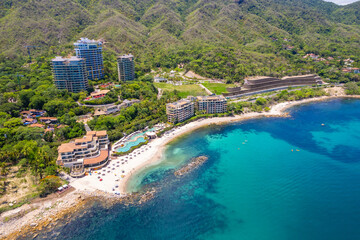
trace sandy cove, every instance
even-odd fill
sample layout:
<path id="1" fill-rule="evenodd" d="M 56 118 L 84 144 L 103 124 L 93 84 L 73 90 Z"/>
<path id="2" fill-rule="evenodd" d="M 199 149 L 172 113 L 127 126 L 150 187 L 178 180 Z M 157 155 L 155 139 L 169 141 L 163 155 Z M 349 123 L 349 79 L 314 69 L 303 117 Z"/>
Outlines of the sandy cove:
<path id="1" fill-rule="evenodd" d="M 147 145 L 140 148 L 125 156 L 121 156 L 109 161 L 109 164 L 103 169 L 94 172 L 90 175 L 77 179 L 71 180 L 70 185 L 81 191 L 90 192 L 95 190 L 99 190 L 110 193 L 114 193 L 118 190 L 122 196 L 127 194 L 127 183 L 132 176 L 143 169 L 159 162 L 166 146 L 168 144 L 175 139 L 196 129 L 214 124 L 224 124 L 232 122 L 236 122 L 249 119 L 264 117 L 278 117 L 285 116 L 281 109 L 288 104 L 286 103 L 282 103 L 273 107 L 269 112 L 257 113 L 254 112 L 230 117 L 221 117 L 202 119 L 192 122 L 180 127 L 175 128 L 166 133 L 161 137 L 151 140 Z M 127 163 L 122 164 L 120 163 L 127 158 Z"/>
<path id="2" fill-rule="evenodd" d="M 355 98 L 360 99 L 360 96 L 348 96 L 343 93 L 338 95 L 318 97 L 316 98 L 304 99 L 299 101 L 285 102 L 274 105 L 269 112 L 254 112 L 228 117 L 221 117 L 202 119 L 192 122 L 180 127 L 175 128 L 171 133 L 165 134 L 160 138 L 152 140 L 148 145 L 151 146 L 149 152 L 143 155 L 136 157 L 136 164 L 132 164 L 127 175 L 119 183 L 120 192 L 123 194 L 127 194 L 127 184 L 132 176 L 150 166 L 157 164 L 161 159 L 161 157 L 166 147 L 166 145 L 178 138 L 200 128 L 215 124 L 218 125 L 258 118 L 267 117 L 289 117 L 285 110 L 294 106 L 312 102 L 323 101 L 339 98 Z"/>
<path id="3" fill-rule="evenodd" d="M 266 117 L 285 117 L 290 116 L 285 111 L 285 110 L 294 106 L 303 104 L 311 102 L 322 101 L 343 97 L 356 98 L 360 98 L 360 96 L 354 96 L 338 95 L 336 96 L 327 96 L 315 98 L 308 99 L 304 99 L 299 101 L 285 102 L 274 105 L 269 112 L 253 112 L 235 116 L 229 117 L 221 117 L 202 119 L 192 122 L 180 127 L 175 128 L 171 133 L 165 134 L 160 138 L 154 139 L 147 145 L 151 146 L 149 151 L 144 155 L 140 155 L 134 159 L 137 164 L 132 164 L 129 169 L 129 173 L 119 183 L 119 189 L 122 194 L 127 194 L 127 183 L 131 178 L 132 176 L 146 168 L 155 164 L 159 163 L 159 162 L 167 144 L 168 144 L 176 139 L 193 131 L 200 128 L 215 124 L 216 125 L 220 125 L 229 123 L 242 121 L 252 119 Z"/>
<path id="4" fill-rule="evenodd" d="M 41 229 L 44 225 L 55 224 L 56 220 L 60 219 L 69 213 L 72 213 L 86 204 L 85 199 L 94 197 L 96 198 L 104 196 L 108 198 L 114 197 L 118 199 L 120 197 L 113 194 L 114 183 L 117 185 L 125 200 L 129 195 L 126 190 L 127 183 L 132 176 L 136 173 L 151 165 L 159 162 L 167 144 L 181 136 L 200 128 L 215 124 L 217 125 L 257 118 L 266 117 L 285 117 L 289 115 L 284 111 L 293 106 L 311 102 L 322 101 L 341 97 L 352 98 L 360 98 L 360 96 L 346 96 L 342 95 L 328 96 L 322 97 L 290 102 L 285 102 L 274 105 L 269 112 L 255 113 L 248 113 L 231 117 L 221 117 L 204 119 L 198 120 L 177 128 L 159 138 L 153 140 L 147 145 L 142 147 L 139 154 L 128 160 L 127 164 L 121 165 L 105 175 L 103 181 L 99 181 L 96 174 L 78 179 L 72 179 L 70 183 L 76 190 L 64 196 L 58 198 L 24 205 L 19 208 L 5 212 L 0 217 L 0 239 L 14 239 L 25 232 L 32 232 Z M 8 221 L 4 221 L 6 217 L 11 217 L 23 211 L 29 211 L 29 212 L 20 217 L 16 217 Z M 118 181 L 114 181 L 122 174 L 115 171 L 125 170 L 125 177 Z M 108 165 L 112 169 L 111 165 L 115 163 L 126 156 L 122 156 L 114 160 L 110 160 Z"/>
<path id="5" fill-rule="evenodd" d="M 214 118 L 202 119 L 195 121 L 180 127 L 175 128 L 169 133 L 165 134 L 160 138 L 155 139 L 148 144 L 150 148 L 146 154 L 140 156 L 135 159 L 138 164 L 132 168 L 129 173 L 121 181 L 119 187 L 120 192 L 124 194 L 127 193 L 127 184 L 132 176 L 148 167 L 156 164 L 160 162 L 162 156 L 165 149 L 168 144 L 176 139 L 193 131 L 197 129 L 211 125 L 217 125 L 257 118 L 264 117 L 274 117 L 285 116 L 285 114 L 275 114 L 272 112 L 265 113 L 249 113 L 232 117 L 218 117 Z"/>

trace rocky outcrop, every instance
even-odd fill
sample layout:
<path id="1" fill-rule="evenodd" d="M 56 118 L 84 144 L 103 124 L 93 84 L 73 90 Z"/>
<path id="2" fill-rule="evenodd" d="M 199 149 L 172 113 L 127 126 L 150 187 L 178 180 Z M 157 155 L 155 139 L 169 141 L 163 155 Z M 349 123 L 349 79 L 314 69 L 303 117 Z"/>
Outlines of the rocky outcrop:
<path id="1" fill-rule="evenodd" d="M 208 157 L 204 156 L 200 156 L 193 159 L 192 160 L 192 161 L 182 168 L 174 172 L 174 175 L 177 176 L 182 176 L 189 173 L 190 172 L 197 168 L 201 165 L 208 160 Z"/>

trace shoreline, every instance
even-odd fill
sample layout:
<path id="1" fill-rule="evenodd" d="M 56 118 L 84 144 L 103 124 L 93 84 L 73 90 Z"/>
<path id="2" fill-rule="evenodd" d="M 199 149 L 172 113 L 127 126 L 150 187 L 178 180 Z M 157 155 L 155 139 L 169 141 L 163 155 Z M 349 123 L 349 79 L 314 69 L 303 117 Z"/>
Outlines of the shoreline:
<path id="1" fill-rule="evenodd" d="M 156 164 L 160 162 L 166 148 L 168 144 L 185 135 L 190 133 L 195 130 L 212 125 L 221 125 L 229 123 L 236 122 L 264 117 L 281 117 L 286 115 L 274 115 L 270 113 L 265 114 L 263 113 L 247 113 L 249 114 L 240 115 L 232 117 L 222 117 L 202 119 L 192 122 L 178 128 L 171 133 L 171 135 L 161 137 L 164 139 L 160 139 L 154 145 L 157 146 L 157 151 L 145 160 L 135 168 L 132 170 L 131 174 L 125 176 L 125 177 L 119 186 L 121 193 L 129 193 L 127 187 L 129 182 L 133 176 L 151 166 Z M 155 141 L 159 139 L 155 139 Z"/>
<path id="2" fill-rule="evenodd" d="M 120 184 L 120 191 L 123 193 L 128 193 L 127 189 L 128 183 L 133 175 L 135 175 L 148 167 L 160 162 L 162 156 L 167 145 L 173 141 L 195 130 L 215 124 L 216 125 L 221 125 L 235 122 L 239 122 L 252 119 L 267 117 L 286 117 L 289 115 L 285 111 L 290 108 L 298 105 L 307 104 L 305 103 L 324 101 L 332 99 L 343 98 L 351 98 L 360 99 L 360 96 L 350 95 L 340 95 L 338 96 L 327 96 L 312 98 L 305 99 L 297 101 L 289 101 L 276 104 L 272 106 L 269 112 L 254 112 L 246 113 L 241 115 L 237 115 L 230 117 L 220 117 L 201 119 L 187 124 L 176 129 L 173 134 L 164 139 L 160 144 L 155 144 L 159 146 L 157 152 L 153 154 L 140 164 L 134 169 L 132 170 L 131 174 L 126 176 Z M 162 138 L 159 138 L 152 141 L 160 140 Z M 152 142 L 148 143 L 151 144 Z"/>
<path id="3" fill-rule="evenodd" d="M 70 185 L 75 187 L 75 191 L 69 193 L 62 197 L 36 203 L 26 204 L 21 207 L 2 213 L 0 225 L 1 226 L 0 239 L 13 239 L 26 233 L 33 233 L 52 225 L 56 224 L 56 221 L 63 218 L 68 214 L 75 212 L 86 204 L 88 200 L 101 198 L 112 199 L 117 202 L 124 202 L 133 195 L 127 191 L 128 184 L 132 177 L 147 168 L 161 161 L 166 147 L 169 143 L 195 130 L 215 124 L 220 125 L 252 119 L 267 117 L 285 117 L 289 116 L 286 110 L 294 106 L 300 105 L 312 102 L 324 101 L 341 98 L 351 98 L 360 99 L 359 95 L 352 96 L 342 95 L 335 95 L 305 99 L 298 101 L 283 102 L 272 106 L 269 112 L 262 112 L 260 113 L 254 112 L 228 117 L 221 117 L 201 119 L 173 129 L 170 133 L 165 134 L 160 138 L 156 138 L 143 147 L 148 149 L 133 158 L 127 165 L 121 167 L 127 170 L 125 176 L 118 184 L 123 197 L 114 195 L 110 188 L 104 189 L 110 186 L 97 185 L 104 188 L 102 189 L 95 186 L 91 186 L 91 178 L 87 176 L 83 178 L 74 180 Z M 109 160 L 109 165 L 123 157 L 119 157 L 114 160 Z M 26 212 L 23 216 L 17 217 L 13 217 L 22 212 Z M 12 217 L 9 221 L 4 220 L 10 217 Z M 97 177 L 94 174 L 93 178 Z M 97 181 L 98 184 L 102 182 Z"/>

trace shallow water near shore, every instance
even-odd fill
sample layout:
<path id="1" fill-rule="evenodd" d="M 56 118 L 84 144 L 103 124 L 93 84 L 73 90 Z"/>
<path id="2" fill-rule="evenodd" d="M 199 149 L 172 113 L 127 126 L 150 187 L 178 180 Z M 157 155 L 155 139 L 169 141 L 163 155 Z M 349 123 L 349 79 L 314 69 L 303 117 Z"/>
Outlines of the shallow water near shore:
<path id="1" fill-rule="evenodd" d="M 318 239 L 337 240 L 358 239 L 360 235 L 360 159 L 360 100 L 338 99 L 332 101 L 313 103 L 291 108 L 291 118 L 267 118 L 251 120 L 227 125 L 200 129 L 179 139 L 168 146 L 163 157 L 164 161 L 141 172 L 132 178 L 129 184 L 129 190 L 140 190 L 147 186 L 157 186 L 159 190 L 154 199 L 140 206 L 128 206 L 118 205 L 107 207 L 95 202 L 84 212 L 80 213 L 67 223 L 60 221 L 54 228 L 40 233 L 36 239 L 202 239 L 289 240 Z M 210 158 L 199 168 L 182 177 L 174 177 L 174 170 L 185 164 L 190 158 L 205 155 Z"/>

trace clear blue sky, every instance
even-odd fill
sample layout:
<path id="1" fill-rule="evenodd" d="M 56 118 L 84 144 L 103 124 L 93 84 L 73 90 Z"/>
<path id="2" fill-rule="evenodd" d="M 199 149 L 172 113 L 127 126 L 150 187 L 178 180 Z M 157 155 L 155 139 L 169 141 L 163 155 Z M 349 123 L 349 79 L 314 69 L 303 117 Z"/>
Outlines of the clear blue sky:
<path id="1" fill-rule="evenodd" d="M 333 2 L 339 5 L 344 5 L 352 3 L 357 1 L 359 0 L 326 0 L 324 1 Z"/>

